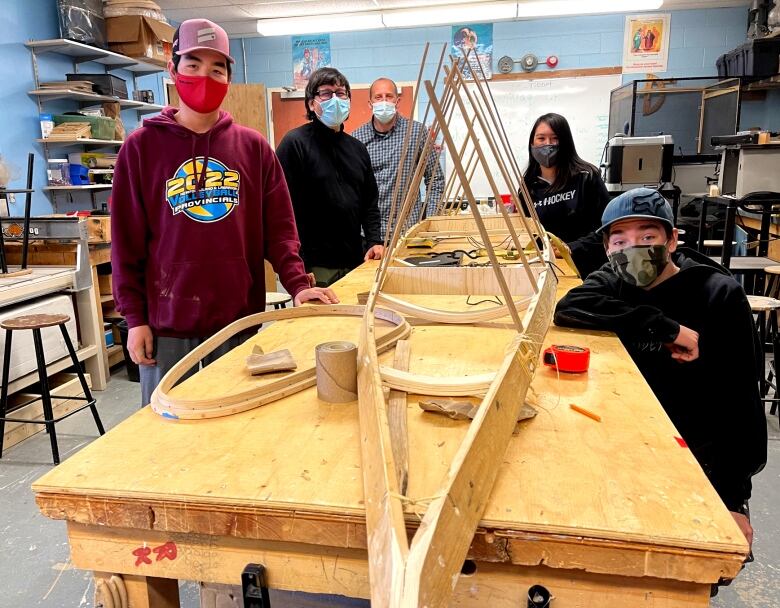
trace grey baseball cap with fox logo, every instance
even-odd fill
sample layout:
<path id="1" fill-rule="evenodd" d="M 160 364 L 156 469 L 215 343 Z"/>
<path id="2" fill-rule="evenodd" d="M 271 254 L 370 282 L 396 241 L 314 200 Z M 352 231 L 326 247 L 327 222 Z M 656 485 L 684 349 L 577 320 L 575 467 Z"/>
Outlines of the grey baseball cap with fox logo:
<path id="1" fill-rule="evenodd" d="M 229 40 L 226 31 L 215 23 L 206 19 L 190 19 L 181 23 L 174 35 L 172 47 L 173 53 L 180 56 L 193 51 L 202 50 L 212 50 L 224 55 L 229 62 L 236 63 L 230 54 Z"/>
<path id="2" fill-rule="evenodd" d="M 650 188 L 636 188 L 623 193 L 608 203 L 602 215 L 602 225 L 596 232 L 601 234 L 617 221 L 628 219 L 652 218 L 660 221 L 667 225 L 670 229 L 674 229 L 673 213 L 668 201 L 657 191 Z"/>

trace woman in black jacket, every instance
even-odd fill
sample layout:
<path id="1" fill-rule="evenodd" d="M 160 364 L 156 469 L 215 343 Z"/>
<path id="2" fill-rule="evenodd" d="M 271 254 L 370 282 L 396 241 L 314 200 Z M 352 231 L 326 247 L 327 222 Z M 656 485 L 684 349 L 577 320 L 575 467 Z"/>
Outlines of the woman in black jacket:
<path id="1" fill-rule="evenodd" d="M 549 113 L 538 118 L 531 131 L 528 145 L 529 163 L 524 176 L 540 219 L 545 229 L 562 239 L 569 247 L 574 261 L 583 277 L 600 267 L 606 260 L 603 242 L 594 232 L 600 225 L 601 215 L 609 200 L 609 195 L 597 168 L 580 157 L 577 153 L 569 124 L 562 115 Z"/>

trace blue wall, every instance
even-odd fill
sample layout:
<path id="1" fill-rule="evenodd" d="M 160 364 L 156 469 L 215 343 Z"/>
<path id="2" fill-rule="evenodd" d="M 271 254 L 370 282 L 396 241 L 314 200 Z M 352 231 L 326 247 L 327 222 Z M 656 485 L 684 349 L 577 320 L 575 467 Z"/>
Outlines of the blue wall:
<path id="1" fill-rule="evenodd" d="M 494 23 L 494 60 L 506 54 L 518 58 L 529 51 L 542 58 L 554 54 L 561 60 L 557 69 L 589 68 L 621 65 L 625 14 L 615 14 L 498 22 Z M 341 33 L 331 33 L 333 65 L 346 73 L 351 81 L 359 83 L 371 82 L 379 72 L 399 80 L 415 80 L 424 42 L 441 44 L 449 40 L 451 27 L 435 27 Z M 662 76 L 707 76 L 716 74 L 715 61 L 718 56 L 745 41 L 747 11 L 746 7 L 672 11 L 669 68 Z M 263 38 L 245 38 L 248 80 L 276 87 L 290 84 L 292 68 L 290 36 Z M 240 39 L 233 39 L 231 51 L 238 60 L 237 73 L 242 74 Z"/>
<path id="2" fill-rule="evenodd" d="M 543 59 L 550 55 L 557 55 L 560 61 L 557 69 L 608 67 L 621 65 L 625 14 L 614 14 L 499 22 L 494 23 L 494 70 L 498 57 L 509 55 L 516 59 L 530 51 Z M 387 76 L 400 81 L 415 81 L 425 41 L 437 46 L 450 40 L 451 26 L 340 33 L 331 33 L 332 63 L 354 83 L 369 83 L 379 76 Z M 746 41 L 747 7 L 672 11 L 668 71 L 657 75 L 668 77 L 717 75 L 715 64 L 716 57 Z M 290 86 L 292 79 L 291 40 L 289 36 L 262 38 L 245 38 L 248 82 L 261 82 L 270 87 Z M 243 65 L 240 38 L 231 41 L 231 52 L 237 60 L 236 81 L 243 81 Z M 625 76 L 624 80 L 645 77 L 639 74 Z"/>
<path id="3" fill-rule="evenodd" d="M 2 112 L 0 127 L 0 153 L 16 170 L 10 187 L 24 187 L 28 152 L 36 154 L 34 182 L 33 215 L 52 213 L 51 197 L 40 189 L 47 185 L 45 172 L 46 166 L 43 147 L 33 140 L 41 137 L 36 100 L 26 93 L 34 88 L 31 55 L 24 43 L 30 40 L 59 38 L 59 32 L 55 0 L 0 1 L 0 21 L 3 27 L 4 36 L 0 44 L 0 105 Z M 73 71 L 72 63 L 66 58 L 49 53 L 38 56 L 40 80 L 65 80 L 64 73 Z M 59 194 L 57 211 L 91 207 L 89 194 L 77 193 L 71 203 L 65 194 Z M 139 87 L 155 90 L 155 100 L 162 100 L 158 74 L 138 78 Z M 55 112 L 79 109 L 76 102 L 45 103 L 44 112 Z M 138 113 L 133 111 L 123 111 L 122 116 L 126 129 L 131 130 L 138 125 Z M 104 72 L 104 66 L 91 62 L 79 65 L 80 72 Z M 112 72 L 127 81 L 129 94 L 132 95 L 132 76 L 129 72 L 119 70 Z M 53 148 L 52 153 L 59 157 L 78 150 L 78 146 L 72 148 Z M 11 214 L 21 214 L 23 210 L 23 198 L 18 196 L 16 204 L 11 206 Z M 108 194 L 102 193 L 97 200 L 105 199 Z"/>

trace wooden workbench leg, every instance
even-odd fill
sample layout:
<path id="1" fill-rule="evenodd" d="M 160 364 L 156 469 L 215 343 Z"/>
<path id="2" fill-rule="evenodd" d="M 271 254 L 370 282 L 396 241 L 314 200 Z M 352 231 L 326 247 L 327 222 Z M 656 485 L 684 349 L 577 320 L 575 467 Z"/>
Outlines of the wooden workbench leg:
<path id="1" fill-rule="evenodd" d="M 97 274 L 96 267 L 92 265 L 92 273 L 93 285 L 89 289 L 76 292 L 76 303 L 78 310 L 79 327 L 82 346 L 97 345 L 97 354 L 85 360 L 86 371 L 92 376 L 92 390 L 105 390 L 108 377 L 108 361 L 102 318 L 102 311 L 99 292 L 97 286 Z"/>
<path id="2" fill-rule="evenodd" d="M 129 604 L 127 608 L 180 608 L 178 581 L 174 579 L 147 577 L 131 575 L 123 575 L 128 595 Z"/>

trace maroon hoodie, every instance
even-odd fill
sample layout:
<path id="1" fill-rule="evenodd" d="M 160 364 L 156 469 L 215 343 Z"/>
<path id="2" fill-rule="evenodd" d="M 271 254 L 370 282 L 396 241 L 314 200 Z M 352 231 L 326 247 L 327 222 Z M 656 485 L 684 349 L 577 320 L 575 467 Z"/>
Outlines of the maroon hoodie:
<path id="1" fill-rule="evenodd" d="M 208 133 L 197 134 L 175 122 L 176 108 L 167 108 L 158 116 L 144 121 L 144 126 L 131 134 L 121 148 L 115 168 L 111 206 L 113 291 L 119 312 L 125 316 L 130 327 L 149 324 L 155 335 L 177 337 L 207 337 L 240 317 L 265 310 L 264 259 L 268 259 L 278 273 L 283 286 L 294 296 L 309 285 L 299 251 L 300 245 L 285 177 L 277 158 L 267 141 L 256 131 L 234 124 L 229 113 L 221 111 L 217 122 Z"/>

